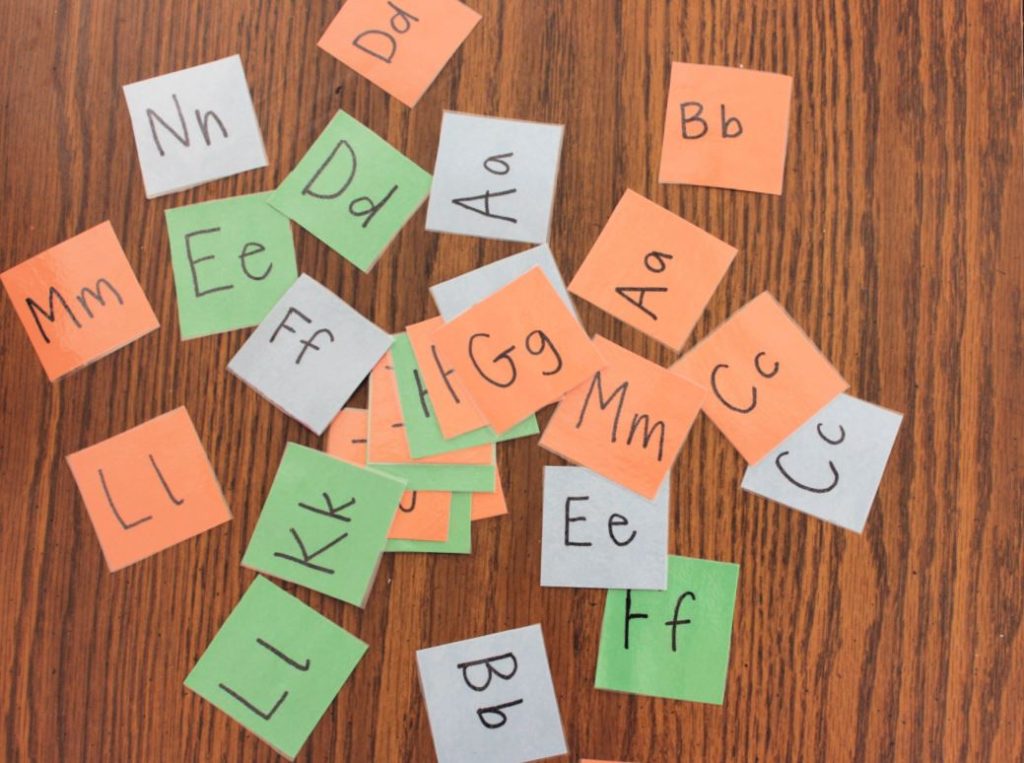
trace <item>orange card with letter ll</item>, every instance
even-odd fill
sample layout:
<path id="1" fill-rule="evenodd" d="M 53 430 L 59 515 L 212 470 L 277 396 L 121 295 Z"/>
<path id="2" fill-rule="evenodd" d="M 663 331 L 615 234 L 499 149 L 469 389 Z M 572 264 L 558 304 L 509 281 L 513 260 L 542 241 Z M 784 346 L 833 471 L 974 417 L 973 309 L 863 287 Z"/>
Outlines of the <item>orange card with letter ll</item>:
<path id="1" fill-rule="evenodd" d="M 446 541 L 448 536 L 450 508 L 452 493 L 443 491 L 405 491 L 386 537 L 393 539 L 436 541 Z M 361 466 L 367 466 L 368 412 L 364 409 L 344 408 L 333 420 L 326 433 L 325 452 L 334 457 Z"/>
<path id="2" fill-rule="evenodd" d="M 11 268 L 0 275 L 14 307 L 49 378 L 53 381 L 114 351 L 158 328 L 159 324 L 110 223 L 104 222 Z"/>
<path id="3" fill-rule="evenodd" d="M 482 17 L 477 12 L 457 0 L 347 0 L 318 43 L 319 47 L 362 75 L 408 106 L 413 107 Z"/>
<path id="4" fill-rule="evenodd" d="M 603 361 L 579 323 L 562 301 L 541 269 L 536 267 L 459 315 L 433 334 L 438 351 L 458 374 L 461 382 L 488 423 L 500 434 L 541 408 L 556 401 L 603 365 Z"/>
<path id="5" fill-rule="evenodd" d="M 776 194 L 782 193 L 792 91 L 792 76 L 732 67 L 680 63 L 672 63 L 659 176 L 660 183 L 680 183 Z"/>
<path id="6" fill-rule="evenodd" d="M 569 286 L 569 291 L 679 352 L 736 254 L 736 249 L 638 193 L 627 189 Z"/>
<path id="7" fill-rule="evenodd" d="M 567 394 L 556 408 L 540 441 L 542 447 L 591 470 L 649 499 L 657 494 L 696 418 L 706 394 L 704 389 L 635 354 L 597 335 L 592 343 L 608 364 Z"/>
<path id="8" fill-rule="evenodd" d="M 186 409 L 180 407 L 111 438 L 67 456 L 67 461 L 91 519 L 110 571 L 116 571 L 230 520 L 231 515 L 205 451 Z"/>
<path id="9" fill-rule="evenodd" d="M 845 380 L 770 293 L 764 292 L 745 305 L 671 367 L 671 371 L 707 389 L 704 411 L 750 464 L 755 463 L 849 386 Z"/>

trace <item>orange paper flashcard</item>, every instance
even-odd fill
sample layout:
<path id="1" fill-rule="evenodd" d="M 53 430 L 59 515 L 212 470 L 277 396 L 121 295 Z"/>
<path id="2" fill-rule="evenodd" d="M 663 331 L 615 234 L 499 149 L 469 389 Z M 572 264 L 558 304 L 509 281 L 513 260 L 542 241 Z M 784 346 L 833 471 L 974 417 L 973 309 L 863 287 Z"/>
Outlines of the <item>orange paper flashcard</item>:
<path id="1" fill-rule="evenodd" d="M 414 106 L 482 17 L 477 12 L 457 0 L 347 0 L 318 42 L 318 46 L 410 107 Z"/>
<path id="2" fill-rule="evenodd" d="M 471 511 L 470 515 L 471 521 L 475 521 L 503 515 L 508 513 L 507 504 L 500 476 L 500 471 L 496 471 L 495 478 L 495 491 L 491 493 L 477 492 L 471 494 Z"/>
<path id="3" fill-rule="evenodd" d="M 632 190 L 627 189 L 569 286 L 569 291 L 679 352 L 736 254 L 736 249 Z"/>
<path id="4" fill-rule="evenodd" d="M 432 340 L 432 334 L 445 324 L 441 316 L 406 326 L 406 332 L 425 386 L 430 397 L 441 433 L 447 439 L 484 427 L 487 422 L 463 387 L 454 371 L 447 366 Z"/>
<path id="5" fill-rule="evenodd" d="M 577 320 L 562 301 L 541 268 L 537 266 L 456 317 L 432 335 L 438 351 L 448 362 L 489 424 L 500 434 L 541 408 L 557 400 L 601 367 L 602 360 Z"/>
<path id="6" fill-rule="evenodd" d="M 406 491 L 403 495 L 387 535 L 388 539 L 398 539 L 432 541 L 446 541 L 448 537 L 452 493 L 447 491 Z M 345 407 L 333 420 L 326 433 L 325 452 L 334 457 L 361 466 L 367 465 L 368 412 L 364 409 Z"/>
<path id="7" fill-rule="evenodd" d="M 653 499 L 669 471 L 701 408 L 705 395 L 704 389 L 600 336 L 594 336 L 593 345 L 607 363 L 593 376 L 567 394 L 556 408 L 540 441 L 542 447 L 591 470 L 649 499 Z"/>
<path id="8" fill-rule="evenodd" d="M 231 515 L 205 451 L 186 409 L 180 407 L 111 438 L 67 456 L 67 461 L 93 524 L 110 571 L 116 571 L 230 520 Z"/>
<path id="9" fill-rule="evenodd" d="M 104 222 L 3 272 L 0 277 L 49 379 L 53 381 L 122 347 L 158 328 L 159 324 L 110 223 Z"/>
<path id="10" fill-rule="evenodd" d="M 848 387 L 847 382 L 770 293 L 763 292 L 735 313 L 673 366 L 670 371 L 708 389 L 703 410 L 749 463 L 756 463 L 808 419 Z"/>
<path id="11" fill-rule="evenodd" d="M 659 178 L 660 183 L 677 183 L 735 189 L 778 195 L 782 193 L 792 91 L 792 76 L 731 67 L 678 63 L 672 63 Z"/>

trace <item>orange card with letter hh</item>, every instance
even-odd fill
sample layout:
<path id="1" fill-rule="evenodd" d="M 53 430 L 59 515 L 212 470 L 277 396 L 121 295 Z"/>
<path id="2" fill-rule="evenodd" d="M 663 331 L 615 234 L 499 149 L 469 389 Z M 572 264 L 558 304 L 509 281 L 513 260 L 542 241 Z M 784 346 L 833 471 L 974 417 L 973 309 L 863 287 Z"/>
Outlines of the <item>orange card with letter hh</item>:
<path id="1" fill-rule="evenodd" d="M 566 395 L 555 410 L 540 441 L 542 447 L 587 468 L 649 499 L 657 494 L 698 414 L 705 396 L 705 389 L 597 335 L 592 343 L 608 364 Z"/>
<path id="2" fill-rule="evenodd" d="M 632 190 L 627 189 L 569 286 L 569 291 L 679 352 L 736 254 L 736 249 Z"/>
<path id="3" fill-rule="evenodd" d="M 49 378 L 53 381 L 114 351 L 158 328 L 159 324 L 110 223 L 104 222 L 5 271 L 0 278 Z"/>
<path id="4" fill-rule="evenodd" d="M 792 91 L 792 76 L 731 67 L 678 63 L 672 63 L 659 178 L 660 183 L 678 183 L 744 190 L 778 195 L 782 193 Z"/>
<path id="5" fill-rule="evenodd" d="M 319 47 L 362 75 L 408 106 L 413 107 L 481 18 L 477 12 L 457 0 L 347 0 L 318 43 Z"/>
<path id="6" fill-rule="evenodd" d="M 749 463 L 756 463 L 830 401 L 848 388 L 847 382 L 770 293 L 763 292 L 731 316 L 710 335 L 672 366 L 671 371 L 707 389 L 704 407 L 706 413 Z"/>
<path id="7" fill-rule="evenodd" d="M 231 515 L 205 451 L 186 409 L 180 407 L 97 444 L 67 456 L 67 461 L 91 519 L 110 571 L 116 571 L 230 520 Z"/>
<path id="8" fill-rule="evenodd" d="M 450 508 L 452 493 L 443 491 L 406 491 L 403 495 L 387 535 L 389 539 L 433 541 L 446 541 L 448 536 Z M 333 420 L 326 433 L 325 452 L 333 457 L 361 466 L 367 466 L 368 412 L 364 409 L 344 408 Z"/>
<path id="9" fill-rule="evenodd" d="M 541 408 L 556 401 L 603 365 L 603 361 L 579 323 L 562 301 L 541 269 L 536 267 L 459 315 L 434 333 L 434 342 L 440 354 L 458 374 L 461 382 L 488 423 L 500 434 Z"/>

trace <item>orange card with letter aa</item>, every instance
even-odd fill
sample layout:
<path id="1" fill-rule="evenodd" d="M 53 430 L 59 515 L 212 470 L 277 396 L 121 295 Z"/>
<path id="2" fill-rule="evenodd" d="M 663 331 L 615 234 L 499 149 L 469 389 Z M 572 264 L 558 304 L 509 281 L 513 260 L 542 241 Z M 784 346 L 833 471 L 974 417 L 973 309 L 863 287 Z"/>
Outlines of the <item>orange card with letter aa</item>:
<path id="1" fill-rule="evenodd" d="M 627 189 L 569 286 L 569 291 L 679 352 L 736 254 L 736 249 L 632 190 Z"/>
<path id="2" fill-rule="evenodd" d="M 405 491 L 387 535 L 389 539 L 433 541 L 444 542 L 448 537 L 452 493 L 444 491 Z M 368 412 L 364 409 L 344 408 L 333 420 L 326 433 L 325 452 L 334 457 L 361 466 L 367 465 Z"/>
<path id="3" fill-rule="evenodd" d="M 408 106 L 413 107 L 482 17 L 477 12 L 456 0 L 347 0 L 318 42 L 319 47 L 362 75 Z"/>
<path id="4" fill-rule="evenodd" d="M 659 178 L 660 183 L 678 183 L 736 189 L 778 195 L 782 193 L 792 91 L 792 76 L 731 67 L 678 63 L 672 63 Z"/>
<path id="5" fill-rule="evenodd" d="M 750 464 L 755 463 L 849 386 L 846 381 L 770 293 L 763 292 L 731 316 L 710 335 L 672 366 L 671 371 L 707 389 L 704 411 Z"/>
<path id="6" fill-rule="evenodd" d="M 91 519 L 110 571 L 116 571 L 230 520 L 231 515 L 205 451 L 186 409 L 180 407 L 111 438 L 67 456 L 67 461 Z"/>
<path id="7" fill-rule="evenodd" d="M 602 360 L 579 323 L 562 301 L 541 269 L 536 267 L 459 315 L 434 333 L 434 345 L 458 374 L 461 382 L 488 423 L 500 434 L 541 408 L 556 401 L 603 365 Z"/>
<path id="8" fill-rule="evenodd" d="M 556 408 L 540 441 L 542 447 L 587 468 L 649 499 L 657 494 L 696 418 L 706 394 L 702 388 L 600 336 L 592 342 L 607 364 L 586 381 L 567 394 Z"/>
<path id="9" fill-rule="evenodd" d="M 0 277 L 49 379 L 53 381 L 114 351 L 158 328 L 159 324 L 110 223 L 104 222 L 5 271 Z"/>

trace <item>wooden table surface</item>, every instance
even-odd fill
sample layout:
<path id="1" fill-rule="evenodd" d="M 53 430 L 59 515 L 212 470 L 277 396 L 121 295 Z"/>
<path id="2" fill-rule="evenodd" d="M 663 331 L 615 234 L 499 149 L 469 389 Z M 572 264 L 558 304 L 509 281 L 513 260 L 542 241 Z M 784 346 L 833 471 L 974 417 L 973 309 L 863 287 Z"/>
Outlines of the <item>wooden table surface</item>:
<path id="1" fill-rule="evenodd" d="M 339 4 L 334 0 L 183 0 L 142 4 L 112 0 L 3 0 L 0 251 L 4 268 L 110 218 L 162 324 L 162 329 L 54 385 L 47 381 L 9 304 L 0 309 L 3 505 L 0 514 L 0 752 L 5 760 L 74 761 L 270 760 L 272 751 L 181 683 L 254 576 L 239 564 L 286 441 L 317 445 L 318 440 L 224 371 L 248 331 L 180 342 L 163 211 L 169 207 L 274 188 L 341 107 L 428 169 L 433 167 L 442 109 L 564 123 L 566 130 L 550 243 L 567 278 L 576 270 L 622 192 L 634 188 L 740 248 L 739 255 L 694 333 L 699 339 L 760 290 L 770 289 L 850 381 L 850 393 L 906 414 L 865 534 L 855 535 L 740 491 L 744 462 L 706 418 L 698 420 L 675 471 L 670 551 L 741 564 L 727 692 L 721 708 L 597 691 L 592 687 L 604 593 L 539 587 L 541 466 L 560 462 L 528 439 L 501 446 L 499 457 L 511 515 L 474 526 L 472 557 L 387 556 L 364 612 L 287 583 L 284 587 L 369 643 L 371 648 L 302 751 L 301 760 L 430 761 L 434 751 L 415 671 L 414 649 L 537 622 L 542 623 L 571 755 L 638 761 L 1010 761 L 1024 758 L 1022 411 L 1022 47 L 1020 2 L 753 2 L 469 0 L 484 18 L 415 109 L 408 109 L 314 46 Z M 184 403 L 195 421 L 234 514 L 234 521 L 115 574 L 109 574 L 64 457 Z M 784 195 L 777 197 L 656 182 L 670 62 L 718 63 L 790 73 L 795 85 Z M 149 202 L 145 199 L 121 85 L 240 52 L 270 158 L 270 167 Z M 526 247 L 426 232 L 421 208 L 367 276 L 296 227 L 299 265 L 389 331 L 435 314 L 426 286 Z M 671 353 L 581 301 L 584 325 L 667 365 Z"/>

